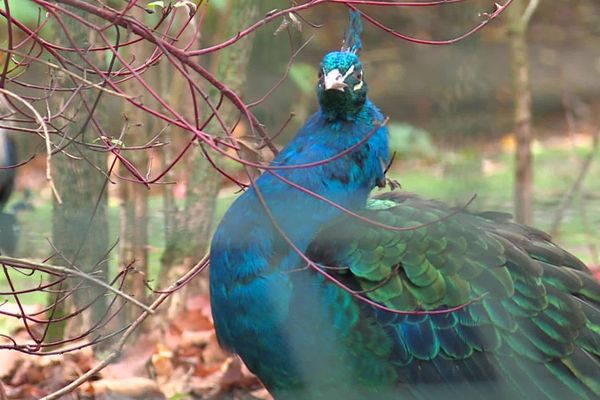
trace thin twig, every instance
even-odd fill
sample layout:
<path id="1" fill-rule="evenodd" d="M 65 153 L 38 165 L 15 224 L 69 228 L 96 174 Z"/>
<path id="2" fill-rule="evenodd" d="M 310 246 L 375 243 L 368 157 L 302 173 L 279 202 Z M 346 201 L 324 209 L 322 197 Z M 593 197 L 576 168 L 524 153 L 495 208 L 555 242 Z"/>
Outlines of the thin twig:
<path id="1" fill-rule="evenodd" d="M 583 181 L 588 174 L 593 161 L 595 159 L 596 153 L 600 145 L 600 129 L 599 127 L 594 136 L 591 149 L 582 163 L 576 178 L 571 187 L 564 195 L 557 210 L 550 229 L 551 235 L 556 235 L 558 231 L 566 210 L 571 204 L 575 196 L 581 190 Z"/>
<path id="2" fill-rule="evenodd" d="M 192 278 L 208 266 L 209 253 L 207 253 L 197 264 L 167 289 L 149 306 L 149 310 L 143 312 L 129 327 L 124 333 L 122 337 L 111 352 L 101 361 L 85 373 L 69 384 L 39 400 L 52 400 L 57 399 L 71 392 L 94 376 L 98 372 L 117 359 L 120 355 L 127 341 L 133 333 L 149 315 L 154 313 L 157 308 L 176 290 L 180 288 Z"/>
<path id="3" fill-rule="evenodd" d="M 154 313 L 149 307 L 138 300 L 108 284 L 84 272 L 70 267 L 60 266 L 28 260 L 20 258 L 16 258 L 5 256 L 0 256 L 0 263 L 8 266 L 24 268 L 48 272 L 48 271 L 65 275 L 75 276 L 91 282 L 106 289 L 123 298 L 135 304 L 147 312 Z"/>
<path id="4" fill-rule="evenodd" d="M 56 188 L 51 174 L 52 168 L 51 163 L 52 151 L 50 138 L 48 129 L 43 117 L 39 113 L 31 104 L 18 95 L 10 91 L 0 87 L 0 92 L 7 96 L 9 96 L 20 102 L 32 112 L 40 125 L 42 129 L 44 136 L 46 147 L 46 179 L 50 186 L 58 204 L 62 204 L 62 200 Z"/>
<path id="5" fill-rule="evenodd" d="M 60 71 L 65 74 L 78 81 L 100 91 L 105 92 L 113 96 L 119 97 L 125 99 L 130 99 L 134 97 L 126 94 L 117 92 L 102 86 L 102 84 L 95 83 L 65 68 L 51 62 L 45 60 L 39 57 L 34 56 L 14 50 L 9 50 L 0 47 L 0 52 L 7 53 L 6 58 L 10 57 L 10 53 L 22 57 L 31 58 L 34 62 L 39 63 L 45 65 L 50 68 Z M 74 89 L 61 88 L 64 91 L 69 91 Z M 0 8 L 0 15 L 2 15 L 2 11 Z"/>

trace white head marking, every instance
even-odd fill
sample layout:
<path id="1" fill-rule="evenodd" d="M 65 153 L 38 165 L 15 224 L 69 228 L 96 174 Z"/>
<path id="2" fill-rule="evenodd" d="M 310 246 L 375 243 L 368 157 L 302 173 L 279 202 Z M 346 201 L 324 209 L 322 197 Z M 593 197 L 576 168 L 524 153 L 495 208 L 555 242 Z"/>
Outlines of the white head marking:
<path id="1" fill-rule="evenodd" d="M 326 74 L 324 78 L 324 85 L 326 90 L 333 89 L 343 91 L 346 86 L 345 79 L 353 73 L 355 69 L 355 65 L 351 65 L 343 76 L 338 69 L 333 69 Z M 361 81 L 353 87 L 353 91 L 359 90 L 363 86 L 363 82 L 361 78 Z"/>
<path id="2" fill-rule="evenodd" d="M 345 77 L 341 75 L 340 71 L 337 69 L 333 69 L 326 74 L 324 78 L 324 84 L 325 90 L 335 89 L 338 90 L 343 91 L 347 85 L 344 81 Z"/>
<path id="3" fill-rule="evenodd" d="M 342 78 L 342 79 L 344 82 L 346 78 L 354 71 L 355 67 L 354 65 L 350 65 L 352 66 L 347 70 L 345 74 Z"/>

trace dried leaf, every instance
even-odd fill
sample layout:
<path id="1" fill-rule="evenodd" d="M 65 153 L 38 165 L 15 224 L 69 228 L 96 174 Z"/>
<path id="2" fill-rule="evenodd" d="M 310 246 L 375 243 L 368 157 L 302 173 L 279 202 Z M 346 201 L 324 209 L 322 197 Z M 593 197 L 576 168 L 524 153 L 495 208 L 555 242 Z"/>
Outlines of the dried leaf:
<path id="1" fill-rule="evenodd" d="M 164 395 L 158 387 L 156 382 L 146 378 L 133 377 L 122 379 L 104 379 L 88 382 L 80 387 L 80 392 L 84 395 L 97 398 L 105 398 L 126 397 L 130 399 L 165 399 Z"/>
<path id="2" fill-rule="evenodd" d="M 189 17 L 191 17 L 195 14 L 197 7 L 195 3 L 193 1 L 189 0 L 178 0 L 174 5 L 175 8 L 184 7 L 188 8 L 188 13 Z"/>
<path id="3" fill-rule="evenodd" d="M 199 311 L 204 316 L 213 324 L 212 313 L 210 302 L 208 295 L 200 295 L 189 298 L 186 302 L 186 309 L 190 311 Z"/>
<path id="4" fill-rule="evenodd" d="M 257 399 L 264 400 L 273 400 L 273 398 L 268 392 L 265 388 L 263 388 L 250 392 L 251 396 Z"/>
<path id="5" fill-rule="evenodd" d="M 192 310 L 181 313 L 178 319 L 172 322 L 172 325 L 176 327 L 180 332 L 189 331 L 208 331 L 213 329 L 213 325 L 211 321 L 200 311 L 196 310 Z"/>
<path id="6" fill-rule="evenodd" d="M 179 366 L 173 372 L 169 377 L 158 377 L 157 381 L 161 390 L 170 400 L 179 399 L 190 399 L 190 397 L 184 394 L 188 392 L 188 384 L 190 377 L 190 370 Z"/>
<path id="7" fill-rule="evenodd" d="M 183 346 L 194 346 L 203 347 L 207 346 L 212 338 L 214 341 L 214 331 L 205 330 L 207 331 L 183 331 L 181 338 Z"/>
<path id="8" fill-rule="evenodd" d="M 302 24 L 298 17 L 293 13 L 289 12 L 288 15 L 290 19 L 292 24 L 296 29 L 297 31 L 301 32 L 302 30 Z"/>
<path id="9" fill-rule="evenodd" d="M 286 29 L 287 29 L 290 23 L 289 19 L 284 15 L 281 23 L 278 27 L 274 32 L 273 35 L 275 36 L 279 34 Z"/>
<path id="10" fill-rule="evenodd" d="M 15 371 L 18 365 L 25 359 L 25 355 L 21 352 L 8 350 L 2 350 L 1 353 L 2 361 L 0 364 L 0 378 L 4 379 L 12 375 Z"/>
<path id="11" fill-rule="evenodd" d="M 109 365 L 101 371 L 104 378 L 115 378 L 113 379 L 126 378 L 147 375 L 147 365 L 155 351 L 156 343 L 160 341 L 160 332 L 153 332 L 150 334 L 140 336 L 133 346 L 127 348 L 118 362 Z"/>
<path id="12" fill-rule="evenodd" d="M 34 385 L 28 384 L 17 386 L 10 386 L 5 384 L 4 387 L 6 394 L 9 399 L 30 400 L 38 399 L 42 397 L 46 394 L 41 389 Z"/>
<path id="13" fill-rule="evenodd" d="M 223 350 L 219 345 L 216 339 L 216 336 L 213 331 L 213 335 L 207 345 L 204 349 L 202 355 L 202 359 L 204 363 L 208 366 L 220 365 L 228 359 L 231 355 Z"/>
<path id="14" fill-rule="evenodd" d="M 20 364 L 16 370 L 10 382 L 11 385 L 15 386 L 19 386 L 28 383 L 35 384 L 45 379 L 42 369 L 31 361 L 27 360 Z"/>
<path id="15" fill-rule="evenodd" d="M 219 393 L 231 391 L 235 388 L 249 389 L 259 387 L 260 383 L 257 378 L 248 371 L 238 357 L 231 357 L 226 360 L 216 372 L 204 378 L 194 377 L 190 380 L 190 388 L 194 394 L 208 396 L 214 396 Z"/>
<path id="16" fill-rule="evenodd" d="M 210 298 L 206 295 L 197 295 L 187 299 L 185 305 L 186 305 L 186 309 L 191 311 L 195 310 L 203 312 L 208 311 L 210 314 Z"/>
<path id="17" fill-rule="evenodd" d="M 160 343 L 156 345 L 156 352 L 152 355 L 151 360 L 152 365 L 157 376 L 168 376 L 172 374 L 173 368 L 173 352 L 168 349 Z"/>

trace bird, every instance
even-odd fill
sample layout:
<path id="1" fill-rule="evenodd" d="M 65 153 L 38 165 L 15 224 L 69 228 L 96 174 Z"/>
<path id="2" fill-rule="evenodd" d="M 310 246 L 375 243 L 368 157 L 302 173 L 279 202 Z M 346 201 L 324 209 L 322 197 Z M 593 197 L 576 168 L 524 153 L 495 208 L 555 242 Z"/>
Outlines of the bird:
<path id="1" fill-rule="evenodd" d="M 18 231 L 18 222 L 13 212 L 5 210 L 6 205 L 12 194 L 14 189 L 16 178 L 16 172 L 15 167 L 17 163 L 17 153 L 14 141 L 9 135 L 6 129 L 0 129 L 0 226 L 0 249 L 2 253 L 10 255 L 14 254 L 17 245 Z"/>
<path id="2" fill-rule="evenodd" d="M 386 119 L 369 97 L 365 72 L 359 56 L 362 47 L 360 13 L 353 11 L 342 49 L 325 54 L 319 69 L 316 91 L 319 107 L 250 187 L 236 199 L 220 221 L 211 241 L 209 278 L 212 315 L 219 345 L 238 355 L 276 399 L 600 399 L 600 287 L 582 261 L 554 243 L 549 235 L 539 230 L 512 222 L 510 215 L 498 212 L 476 212 L 397 190 L 370 196 L 373 189 L 386 187 L 386 168 L 390 162 Z"/>
<path id="3" fill-rule="evenodd" d="M 13 168 L 16 164 L 16 147 L 13 139 L 10 137 L 5 129 L 0 129 L 0 167 L 3 169 L 0 169 L 0 211 L 3 211 L 13 191 L 16 177 L 16 170 Z"/>

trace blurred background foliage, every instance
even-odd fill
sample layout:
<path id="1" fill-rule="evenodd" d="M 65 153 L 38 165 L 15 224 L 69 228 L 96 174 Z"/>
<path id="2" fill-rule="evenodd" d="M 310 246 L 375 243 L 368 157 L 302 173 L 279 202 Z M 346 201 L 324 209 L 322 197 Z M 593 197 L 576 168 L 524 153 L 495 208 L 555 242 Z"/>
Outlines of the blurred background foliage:
<path id="1" fill-rule="evenodd" d="M 512 212 L 514 174 L 513 91 L 508 53 L 506 16 L 504 15 L 477 34 L 452 46 L 426 46 L 401 41 L 365 23 L 363 60 L 370 96 L 390 120 L 391 148 L 397 154 L 390 173 L 406 190 L 460 205 L 477 193 L 477 198 L 470 208 Z M 532 90 L 535 168 L 535 206 L 534 225 L 549 230 L 586 157 L 594 150 L 594 162 L 554 234 L 558 241 L 591 265 L 599 265 L 600 226 L 600 153 L 592 145 L 600 120 L 600 5 L 597 0 L 541 1 L 532 19 L 528 36 Z M 253 111 L 271 133 L 277 132 L 293 112 L 293 117 L 276 142 L 282 146 L 317 107 L 314 91 L 319 63 L 324 53 L 339 48 L 347 16 L 345 6 L 324 5 L 301 14 L 320 29 L 303 22 L 301 32 L 293 29 L 275 35 L 279 21 L 265 26 L 252 35 L 253 47 L 247 71 L 238 71 L 248 77 L 244 98 L 248 102 L 261 98 L 286 72 L 290 55 L 305 41 L 310 40 L 291 65 L 288 79 L 263 103 Z M 491 1 L 475 0 L 452 6 L 411 8 L 364 8 L 371 15 L 399 32 L 426 39 L 445 39 L 460 35 L 481 20 L 479 12 L 488 11 Z M 44 184 L 44 162 L 39 157 L 19 170 L 15 202 L 30 192 L 34 209 L 20 212 L 21 234 L 17 255 L 30 258 L 47 256 L 51 226 L 51 195 Z M 150 188 L 149 243 L 150 278 L 157 276 L 164 242 L 162 187 Z M 224 40 L 230 10 L 236 0 L 212 0 L 201 37 L 203 47 Z M 10 0 L 9 4 L 14 15 L 32 27 L 37 23 L 40 11 L 27 0 Z M 21 159 L 25 159 L 41 145 L 38 137 L 15 133 Z M 119 235 L 117 190 L 110 189 L 109 225 L 112 239 Z M 215 218 L 219 218 L 235 196 L 236 188 L 225 182 L 219 195 Z M 260 0 L 259 16 L 290 3 L 279 0 Z M 42 65 L 26 72 L 26 80 L 35 81 L 35 75 L 48 73 Z M 166 87 L 172 99 L 188 87 Z M 200 61 L 208 68 L 216 70 L 215 60 L 208 56 Z M 189 164 L 183 163 L 177 173 L 185 185 L 185 170 Z M 117 114 L 122 112 L 119 103 L 106 106 Z M 6 41 L 6 26 L 0 26 L 0 41 Z M 225 163 L 228 170 L 235 170 L 235 164 Z M 52 35 L 52 27 L 48 25 L 46 35 Z M 146 15 L 150 22 L 156 15 Z"/>

